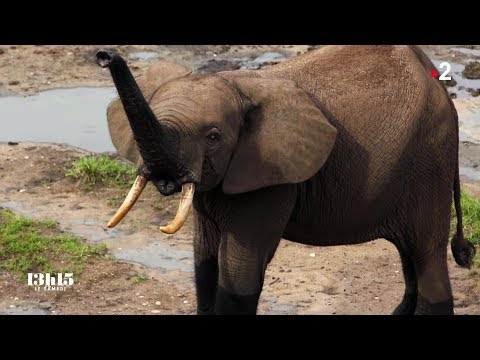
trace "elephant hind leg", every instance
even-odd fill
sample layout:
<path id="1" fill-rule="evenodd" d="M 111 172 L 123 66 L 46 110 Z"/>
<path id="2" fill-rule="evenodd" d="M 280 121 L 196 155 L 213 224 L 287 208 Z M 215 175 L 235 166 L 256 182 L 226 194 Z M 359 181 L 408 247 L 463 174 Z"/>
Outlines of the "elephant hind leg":
<path id="1" fill-rule="evenodd" d="M 417 286 L 417 278 L 414 263 L 411 258 L 410 252 L 406 249 L 404 244 L 396 243 L 395 244 L 400 254 L 405 284 L 405 292 L 403 298 L 401 302 L 395 309 L 392 314 L 395 315 L 414 315 L 417 303 L 417 297 L 418 293 Z"/>
<path id="2" fill-rule="evenodd" d="M 418 296 L 415 314 L 453 314 L 453 297 L 448 272 L 446 247 L 426 254 L 419 254 L 414 257 L 415 270 L 417 275 L 418 285 Z"/>

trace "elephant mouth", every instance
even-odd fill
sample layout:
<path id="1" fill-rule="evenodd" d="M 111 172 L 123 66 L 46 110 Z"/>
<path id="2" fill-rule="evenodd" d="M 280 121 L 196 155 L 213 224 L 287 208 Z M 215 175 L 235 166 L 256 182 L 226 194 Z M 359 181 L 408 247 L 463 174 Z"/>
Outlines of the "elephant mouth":
<path id="1" fill-rule="evenodd" d="M 178 192 L 180 192 L 182 187 L 183 183 L 192 182 L 190 181 L 185 181 L 181 183 L 179 181 L 175 181 L 163 179 L 151 179 L 152 182 L 160 193 L 164 196 L 170 196 Z"/>
<path id="2" fill-rule="evenodd" d="M 151 181 L 162 195 L 168 196 L 181 191 L 179 205 L 176 216 L 168 225 L 160 227 L 161 231 L 167 234 L 173 234 L 181 228 L 185 222 L 191 208 L 195 191 L 197 181 L 193 180 L 193 176 L 185 175 L 176 180 L 167 180 L 159 176 L 152 176 L 152 173 L 143 164 L 137 171 L 138 175 L 132 187 L 124 201 L 107 225 L 110 228 L 116 226 L 124 217 L 128 213 L 139 197 L 149 181 Z"/>

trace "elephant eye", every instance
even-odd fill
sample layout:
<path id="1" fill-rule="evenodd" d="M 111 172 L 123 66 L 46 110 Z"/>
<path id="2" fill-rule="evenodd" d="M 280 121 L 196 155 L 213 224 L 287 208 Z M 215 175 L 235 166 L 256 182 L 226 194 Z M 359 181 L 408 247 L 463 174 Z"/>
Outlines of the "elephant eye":
<path id="1" fill-rule="evenodd" d="M 213 144 L 218 142 L 220 140 L 221 136 L 221 135 L 218 129 L 213 129 L 208 132 L 207 137 L 208 141 Z"/>

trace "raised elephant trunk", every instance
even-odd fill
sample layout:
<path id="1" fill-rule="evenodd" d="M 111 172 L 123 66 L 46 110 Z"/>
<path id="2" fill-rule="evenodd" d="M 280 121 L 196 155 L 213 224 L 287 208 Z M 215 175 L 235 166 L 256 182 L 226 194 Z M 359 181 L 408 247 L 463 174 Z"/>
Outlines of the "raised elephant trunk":
<path id="1" fill-rule="evenodd" d="M 119 223 L 132 207 L 145 187 L 151 176 L 156 175 L 174 177 L 182 174 L 182 170 L 174 159 L 177 151 L 174 144 L 175 135 L 167 128 L 161 125 L 145 99 L 128 66 L 123 58 L 113 51 L 101 50 L 96 53 L 97 63 L 103 68 L 109 68 L 130 125 L 132 132 L 145 166 L 148 171 L 138 175 L 129 193 L 117 212 L 108 223 L 108 227 L 112 228 Z M 160 228 L 163 232 L 171 234 L 179 230 L 184 223 L 191 208 L 195 187 L 194 183 L 184 183 L 182 187 L 182 193 L 178 211 L 173 221 L 168 225 Z"/>
<path id="2" fill-rule="evenodd" d="M 130 70 L 124 59 L 113 51 L 101 50 L 96 53 L 97 63 L 104 68 L 109 68 L 114 82 L 126 114 L 136 142 L 145 165 L 152 171 L 162 165 L 170 165 L 165 163 L 170 153 L 174 151 L 163 144 L 168 142 L 168 130 L 161 126 L 143 95 Z"/>

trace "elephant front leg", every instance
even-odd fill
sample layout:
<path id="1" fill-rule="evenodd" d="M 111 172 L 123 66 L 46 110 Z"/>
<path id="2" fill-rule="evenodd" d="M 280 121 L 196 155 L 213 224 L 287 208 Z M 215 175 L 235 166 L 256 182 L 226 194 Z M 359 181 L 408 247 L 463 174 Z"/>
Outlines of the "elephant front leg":
<path id="1" fill-rule="evenodd" d="M 199 259 L 198 264 L 195 264 L 195 276 L 197 300 L 197 315 L 211 315 L 215 314 L 215 300 L 217 291 L 218 275 L 218 263 L 216 258 L 211 257 Z"/>
<path id="2" fill-rule="evenodd" d="M 218 255 L 219 270 L 218 285 L 215 310 L 217 314 L 255 314 L 260 294 L 262 290 L 266 268 L 279 244 L 282 235 L 288 221 L 295 202 L 295 193 L 294 188 L 288 185 L 263 189 L 253 192 L 236 196 L 229 204 L 228 222 L 222 230 L 221 240 Z"/>
<path id="3" fill-rule="evenodd" d="M 220 240 L 220 236 L 213 226 L 205 226 L 206 219 L 199 219 L 197 234 L 194 241 L 195 275 L 196 292 L 197 300 L 197 315 L 210 315 L 215 314 L 215 300 L 217 291 L 218 277 L 218 249 Z M 211 230 L 207 233 L 204 229 Z"/>
<path id="4" fill-rule="evenodd" d="M 232 235 L 228 235 L 223 238 L 220 248 L 219 255 L 219 281 L 216 298 L 216 314 L 256 314 L 257 307 L 259 298 L 262 290 L 266 268 L 269 260 L 273 255 L 280 241 L 280 236 L 273 238 L 259 238 L 254 242 L 250 242 L 250 246 L 242 246 L 240 241 Z M 260 248 L 257 243 L 262 243 Z"/>

